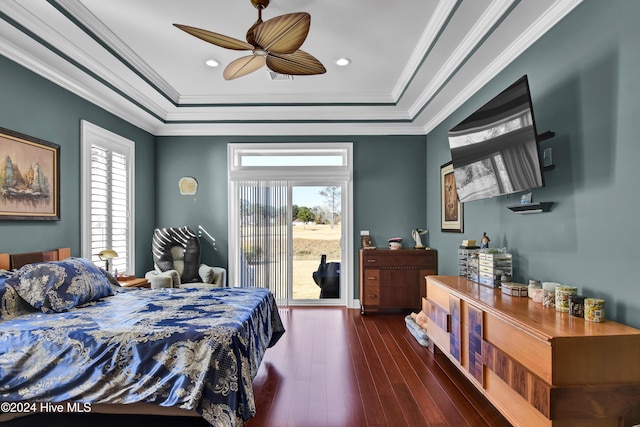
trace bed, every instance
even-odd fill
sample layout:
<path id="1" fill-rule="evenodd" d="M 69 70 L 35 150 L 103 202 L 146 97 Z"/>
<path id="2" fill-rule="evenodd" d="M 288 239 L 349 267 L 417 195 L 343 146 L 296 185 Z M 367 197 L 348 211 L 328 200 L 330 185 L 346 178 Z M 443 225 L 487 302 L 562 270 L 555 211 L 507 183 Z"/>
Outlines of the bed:
<path id="1" fill-rule="evenodd" d="M 0 254 L 0 269 L 13 269 L 11 274 L 4 274 L 0 279 L 0 402 L 77 402 L 86 406 L 68 406 L 72 408 L 89 408 L 93 412 L 140 413 L 200 416 L 214 426 L 239 426 L 256 413 L 252 383 L 267 348 L 273 346 L 284 332 L 274 297 L 268 290 L 260 288 L 182 289 L 123 289 L 103 270 L 80 258 L 66 258 L 71 252 L 64 248 L 53 251 L 13 255 Z M 52 283 L 51 277 L 59 273 L 54 271 L 64 271 L 64 284 L 48 288 L 38 283 Z M 7 419 L 13 414 L 0 414 L 0 421 Z M 90 294 L 89 302 L 78 295 Z M 82 286 L 90 286 L 90 291 L 83 290 Z"/>

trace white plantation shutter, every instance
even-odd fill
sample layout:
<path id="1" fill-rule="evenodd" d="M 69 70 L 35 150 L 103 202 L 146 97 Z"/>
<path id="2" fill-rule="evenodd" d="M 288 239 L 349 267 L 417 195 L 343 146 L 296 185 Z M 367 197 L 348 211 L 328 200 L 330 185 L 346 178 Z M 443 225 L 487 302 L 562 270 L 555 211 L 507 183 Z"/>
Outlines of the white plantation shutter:
<path id="1" fill-rule="evenodd" d="M 84 196 L 83 209 L 83 255 L 102 267 L 105 263 L 99 259 L 97 254 L 104 249 L 113 249 L 118 253 L 118 257 L 112 260 L 112 269 L 120 273 L 134 273 L 133 254 L 133 228 L 132 211 L 133 173 L 132 169 L 133 159 L 133 142 L 83 122 L 83 169 L 83 192 Z"/>
<path id="2" fill-rule="evenodd" d="M 91 185 L 90 183 L 91 195 L 90 215 L 91 221 L 91 254 L 97 254 L 102 250 L 109 247 L 108 228 L 108 183 L 109 179 L 108 174 L 108 166 L 107 162 L 108 152 L 93 146 L 91 148 Z"/>
<path id="3" fill-rule="evenodd" d="M 128 258 L 129 220 L 128 222 L 130 207 L 128 201 L 128 196 L 129 190 L 128 185 L 129 179 L 128 174 L 127 159 L 125 155 L 112 152 L 111 161 L 111 234 L 111 248 L 115 250 L 120 256 L 114 260 L 114 268 L 122 272 L 130 272 L 130 266 L 127 262 Z"/>
<path id="4" fill-rule="evenodd" d="M 91 151 L 91 252 L 93 261 L 98 263 L 97 253 L 106 248 L 110 248 L 118 252 L 118 257 L 112 261 L 113 269 L 122 272 L 130 270 L 127 261 L 128 219 L 129 206 L 127 202 L 128 186 L 126 156 L 92 144 Z"/>

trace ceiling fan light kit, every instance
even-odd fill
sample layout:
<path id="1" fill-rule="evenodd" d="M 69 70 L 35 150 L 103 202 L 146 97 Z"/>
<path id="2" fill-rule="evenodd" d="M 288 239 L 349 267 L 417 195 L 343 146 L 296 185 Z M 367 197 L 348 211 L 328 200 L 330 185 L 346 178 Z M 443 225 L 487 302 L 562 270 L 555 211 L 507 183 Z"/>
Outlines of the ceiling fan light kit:
<path id="1" fill-rule="evenodd" d="M 235 60 L 228 64 L 223 73 L 223 77 L 228 81 L 251 73 L 266 65 L 272 71 L 280 74 L 295 75 L 314 75 L 326 73 L 326 69 L 316 58 L 300 49 L 309 32 L 311 18 L 309 14 L 305 12 L 286 14 L 262 22 L 262 12 L 269 4 L 269 0 L 251 0 L 252 5 L 258 10 L 258 20 L 251 26 L 246 35 L 246 42 L 207 30 L 180 24 L 172 24 L 189 34 L 202 40 L 227 49 L 238 50 L 249 50 L 253 54 Z"/>

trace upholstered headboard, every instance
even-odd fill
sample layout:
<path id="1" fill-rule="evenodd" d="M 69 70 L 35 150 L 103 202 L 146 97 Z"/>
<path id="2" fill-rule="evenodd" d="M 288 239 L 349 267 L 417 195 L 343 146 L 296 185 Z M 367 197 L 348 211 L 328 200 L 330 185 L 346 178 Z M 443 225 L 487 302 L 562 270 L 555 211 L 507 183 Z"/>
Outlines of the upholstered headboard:
<path id="1" fill-rule="evenodd" d="M 27 264 L 46 261 L 53 261 L 62 260 L 71 256 L 70 253 L 70 248 L 61 248 L 47 251 L 15 254 L 0 253 L 0 269 L 10 270 L 11 269 L 19 268 Z"/>

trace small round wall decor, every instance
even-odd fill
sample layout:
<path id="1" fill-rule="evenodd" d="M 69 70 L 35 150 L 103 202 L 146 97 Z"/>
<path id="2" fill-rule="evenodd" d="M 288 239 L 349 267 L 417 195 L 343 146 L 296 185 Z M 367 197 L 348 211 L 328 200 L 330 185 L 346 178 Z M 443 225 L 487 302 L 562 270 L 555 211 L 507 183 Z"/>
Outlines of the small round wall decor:
<path id="1" fill-rule="evenodd" d="M 192 177 L 182 177 L 179 181 L 179 189 L 181 195 L 195 195 L 197 192 L 198 183 L 196 179 Z"/>

